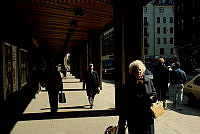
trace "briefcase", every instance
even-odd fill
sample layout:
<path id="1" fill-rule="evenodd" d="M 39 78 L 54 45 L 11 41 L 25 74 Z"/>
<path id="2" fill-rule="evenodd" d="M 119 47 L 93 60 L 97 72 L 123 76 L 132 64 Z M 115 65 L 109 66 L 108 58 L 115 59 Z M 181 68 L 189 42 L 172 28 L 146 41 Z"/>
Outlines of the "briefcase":
<path id="1" fill-rule="evenodd" d="M 62 90 L 59 94 L 59 103 L 66 103 L 66 97 L 64 92 L 63 94 Z"/>

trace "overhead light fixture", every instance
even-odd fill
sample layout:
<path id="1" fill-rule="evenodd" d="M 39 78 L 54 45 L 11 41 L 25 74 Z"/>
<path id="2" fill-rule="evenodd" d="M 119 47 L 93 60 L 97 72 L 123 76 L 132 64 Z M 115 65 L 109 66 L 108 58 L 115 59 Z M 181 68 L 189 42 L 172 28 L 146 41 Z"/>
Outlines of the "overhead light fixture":
<path id="1" fill-rule="evenodd" d="M 71 20 L 71 26 L 73 27 L 77 26 L 77 20 Z"/>
<path id="2" fill-rule="evenodd" d="M 71 33 L 67 33 L 67 38 L 71 38 L 72 33 L 71 35 Z"/>
<path id="3" fill-rule="evenodd" d="M 72 34 L 74 31 L 74 29 L 70 28 L 69 30 L 68 28 L 68 33 Z"/>
<path id="4" fill-rule="evenodd" d="M 83 16 L 83 9 L 79 8 L 75 8 L 74 11 L 75 15 L 78 16 Z"/>

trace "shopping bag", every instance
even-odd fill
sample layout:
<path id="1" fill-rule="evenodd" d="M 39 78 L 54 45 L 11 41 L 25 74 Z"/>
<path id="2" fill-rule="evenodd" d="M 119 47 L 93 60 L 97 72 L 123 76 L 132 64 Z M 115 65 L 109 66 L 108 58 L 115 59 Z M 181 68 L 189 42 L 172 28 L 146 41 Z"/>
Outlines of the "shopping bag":
<path id="1" fill-rule="evenodd" d="M 161 101 L 157 101 L 157 102 L 153 104 L 154 105 L 150 107 L 152 108 L 150 108 L 154 119 L 155 119 L 162 115 L 163 113 L 164 115 L 165 109 L 164 111 L 163 103 Z"/>
<path id="2" fill-rule="evenodd" d="M 66 97 L 64 92 L 63 94 L 62 90 L 59 94 L 59 103 L 66 103 Z"/>

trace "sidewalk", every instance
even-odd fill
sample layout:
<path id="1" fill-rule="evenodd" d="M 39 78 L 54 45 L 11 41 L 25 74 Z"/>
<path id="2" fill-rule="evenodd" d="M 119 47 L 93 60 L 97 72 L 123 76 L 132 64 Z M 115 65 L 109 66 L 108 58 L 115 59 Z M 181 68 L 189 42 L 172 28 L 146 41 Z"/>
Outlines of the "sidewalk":
<path id="1" fill-rule="evenodd" d="M 89 109 L 89 105 L 86 94 L 86 91 L 82 89 L 82 83 L 78 80 L 73 78 L 73 76 L 67 76 L 67 78 L 63 80 L 64 90 L 67 99 L 67 103 L 63 104 L 59 104 L 58 114 L 54 115 L 50 115 L 50 109 L 48 101 L 48 93 L 44 90 L 39 94 L 36 95 L 36 99 L 33 99 L 25 111 L 20 121 L 18 121 L 12 130 L 10 134 L 100 134 L 104 133 L 104 131 L 108 126 L 117 124 L 118 118 L 114 113 L 113 108 L 114 110 L 114 85 L 109 83 L 103 83 L 103 89 L 100 94 L 96 95 L 95 99 L 95 103 L 93 109 Z"/>
<path id="2" fill-rule="evenodd" d="M 103 82 L 103 89 L 100 94 L 96 95 L 95 104 L 93 109 L 89 109 L 88 101 L 85 90 L 82 90 L 82 82 L 81 82 L 73 77 L 68 75 L 67 79 L 63 79 L 64 88 L 64 92 L 66 93 L 67 100 L 67 104 L 59 104 L 58 114 L 54 115 L 48 114 L 50 113 L 50 109 L 48 101 L 48 93 L 44 90 L 39 94 L 36 95 L 36 99 L 33 99 L 24 112 L 22 117 L 16 124 L 12 130 L 10 134 L 103 134 L 106 128 L 111 125 L 116 125 L 118 121 L 118 116 L 116 116 L 113 110 L 115 105 L 114 104 L 114 84 Z M 169 109 L 160 117 L 155 121 L 155 128 L 156 134 L 199 134 L 200 130 L 200 109 L 196 109 L 185 106 L 183 111 L 177 111 L 172 109 L 169 104 Z"/>

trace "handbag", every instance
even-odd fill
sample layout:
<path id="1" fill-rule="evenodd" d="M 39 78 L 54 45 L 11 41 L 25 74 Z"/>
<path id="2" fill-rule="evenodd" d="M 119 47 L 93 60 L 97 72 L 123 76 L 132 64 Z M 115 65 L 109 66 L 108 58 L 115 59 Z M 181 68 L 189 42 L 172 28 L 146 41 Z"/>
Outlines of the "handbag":
<path id="1" fill-rule="evenodd" d="M 119 134 L 118 130 L 119 132 L 119 125 L 114 125 L 116 126 L 111 126 L 107 127 L 107 128 L 104 133 L 105 134 Z M 128 129 L 127 125 L 125 125 L 124 132 L 123 134 L 128 134 Z"/>
<path id="2" fill-rule="evenodd" d="M 59 103 L 66 103 L 66 100 L 65 93 L 63 93 L 62 90 L 59 94 Z"/>
<path id="3" fill-rule="evenodd" d="M 107 127 L 107 128 L 104 133 L 105 134 L 118 134 L 119 125 L 118 127 L 118 125 L 116 126 L 111 126 Z"/>
<path id="4" fill-rule="evenodd" d="M 154 105 L 150 107 L 152 108 L 150 108 L 154 119 L 155 119 L 162 115 L 163 113 L 164 115 L 165 109 L 164 111 L 163 103 L 161 101 L 157 101 L 157 102 L 153 104 Z"/>

